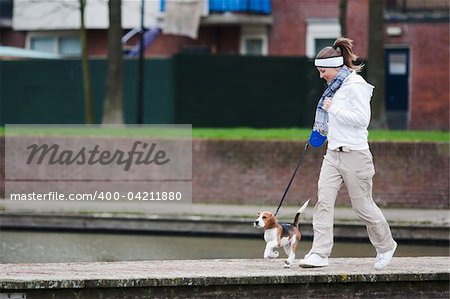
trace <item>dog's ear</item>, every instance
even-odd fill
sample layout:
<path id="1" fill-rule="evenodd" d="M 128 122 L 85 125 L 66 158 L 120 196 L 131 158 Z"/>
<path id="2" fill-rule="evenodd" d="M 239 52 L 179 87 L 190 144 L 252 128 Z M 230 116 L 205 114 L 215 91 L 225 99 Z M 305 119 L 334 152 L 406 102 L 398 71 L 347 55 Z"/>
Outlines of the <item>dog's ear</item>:
<path id="1" fill-rule="evenodd" d="M 268 212 L 266 216 L 267 216 L 265 224 L 266 229 L 275 227 L 276 222 L 276 218 L 272 213 Z"/>

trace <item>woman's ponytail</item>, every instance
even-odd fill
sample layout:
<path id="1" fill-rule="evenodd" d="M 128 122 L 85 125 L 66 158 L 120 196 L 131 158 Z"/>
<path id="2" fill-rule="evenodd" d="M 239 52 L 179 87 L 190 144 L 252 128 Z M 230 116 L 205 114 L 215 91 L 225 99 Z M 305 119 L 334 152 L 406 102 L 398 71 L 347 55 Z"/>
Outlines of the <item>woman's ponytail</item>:
<path id="1" fill-rule="evenodd" d="M 336 52 L 343 56 L 344 62 L 345 65 L 351 69 L 357 71 L 357 72 L 361 71 L 363 65 L 355 65 L 354 62 L 358 59 L 357 55 L 353 53 L 353 41 L 347 38 L 338 38 L 334 43 L 332 47 L 332 48 L 336 50 Z"/>

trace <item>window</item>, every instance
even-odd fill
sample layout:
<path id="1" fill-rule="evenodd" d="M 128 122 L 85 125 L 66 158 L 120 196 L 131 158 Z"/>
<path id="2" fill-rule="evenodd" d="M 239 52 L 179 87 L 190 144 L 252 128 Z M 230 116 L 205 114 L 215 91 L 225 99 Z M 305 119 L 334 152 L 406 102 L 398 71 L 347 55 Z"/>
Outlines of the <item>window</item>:
<path id="1" fill-rule="evenodd" d="M 0 0 L 0 27 L 4 27 L 11 28 L 12 24 L 13 1 L 14 0 Z"/>
<path id="2" fill-rule="evenodd" d="M 435 0 L 431 1 L 417 0 L 386 0 L 385 7 L 388 12 L 396 11 L 399 12 L 412 12 L 437 11 L 448 12 L 449 8 L 450 8 L 450 4 L 448 0 Z"/>
<path id="3" fill-rule="evenodd" d="M 388 57 L 389 57 L 389 74 L 392 75 L 406 75 L 407 71 L 407 54 L 405 53 L 390 53 Z"/>
<path id="4" fill-rule="evenodd" d="M 28 41 L 28 48 L 39 51 L 43 52 L 59 54 L 62 56 L 71 57 L 79 57 L 81 54 L 81 49 L 80 40 L 77 35 L 52 35 L 40 34 L 38 35 L 30 35 Z"/>
<path id="5" fill-rule="evenodd" d="M 311 19 L 307 19 L 306 54 L 309 57 L 313 58 L 323 48 L 327 46 L 331 46 L 336 38 L 340 37 L 341 28 L 338 19 Z"/>
<path id="6" fill-rule="evenodd" d="M 30 48 L 33 50 L 39 51 L 43 52 L 54 53 L 54 38 L 48 37 L 38 37 L 34 38 L 30 38 Z"/>
<path id="7" fill-rule="evenodd" d="M 59 50 L 58 52 L 62 55 L 67 56 L 80 56 L 81 52 L 80 40 L 79 37 L 60 37 L 58 42 Z"/>
<path id="8" fill-rule="evenodd" d="M 264 56 L 268 54 L 267 30 L 266 26 L 243 26 L 241 31 L 240 52 L 243 55 L 253 55 Z"/>
<path id="9" fill-rule="evenodd" d="M 384 17 L 386 21 L 399 21 L 403 22 L 414 21 L 424 22 L 433 21 L 444 21 L 448 22 L 448 15 L 450 7 L 450 0 L 386 0 L 384 12 Z"/>
<path id="10" fill-rule="evenodd" d="M 315 41 L 315 49 L 314 56 L 322 49 L 328 46 L 330 46 L 334 43 L 335 39 L 335 38 L 330 39 L 324 38 L 316 38 Z"/>
<path id="11" fill-rule="evenodd" d="M 263 40 L 260 38 L 246 38 L 244 42 L 245 42 L 245 45 L 244 46 L 246 50 L 246 54 L 249 55 L 262 55 Z"/>

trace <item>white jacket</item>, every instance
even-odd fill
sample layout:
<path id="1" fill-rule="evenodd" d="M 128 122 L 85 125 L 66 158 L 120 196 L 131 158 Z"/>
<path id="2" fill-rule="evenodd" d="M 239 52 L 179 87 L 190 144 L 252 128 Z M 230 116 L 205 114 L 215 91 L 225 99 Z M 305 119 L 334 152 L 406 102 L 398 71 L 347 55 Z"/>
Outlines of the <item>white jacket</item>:
<path id="1" fill-rule="evenodd" d="M 374 86 L 369 84 L 359 75 L 353 70 L 332 98 L 332 104 L 328 110 L 329 118 L 328 126 L 329 130 L 327 135 L 328 141 L 328 149 L 334 150 L 341 146 L 347 147 L 351 150 L 364 150 L 369 148 L 368 141 L 368 128 L 371 116 L 371 111 L 370 102 Z"/>

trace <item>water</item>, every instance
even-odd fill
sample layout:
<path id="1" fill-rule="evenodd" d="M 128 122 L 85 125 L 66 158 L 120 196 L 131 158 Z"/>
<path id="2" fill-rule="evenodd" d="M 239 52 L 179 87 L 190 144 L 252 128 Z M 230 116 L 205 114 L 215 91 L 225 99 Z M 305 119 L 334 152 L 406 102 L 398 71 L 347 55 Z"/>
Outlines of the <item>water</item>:
<path id="1" fill-rule="evenodd" d="M 220 259 L 243 258 L 262 258 L 265 244 L 264 239 L 246 238 L 192 237 L 119 234 L 79 233 L 43 232 L 11 231 L 1 231 L 0 236 L 1 251 L 0 263 L 24 263 L 102 261 L 147 260 L 190 259 Z M 332 257 L 375 257 L 375 250 L 368 241 L 359 243 L 351 242 L 337 241 L 334 247 Z M 436 245 L 430 246 L 405 244 L 400 243 L 395 256 L 450 256 L 449 247 L 445 245 Z M 311 242 L 302 240 L 297 250 L 297 258 L 303 257 L 311 247 Z M 281 259 L 286 256 L 281 248 L 280 253 Z"/>

